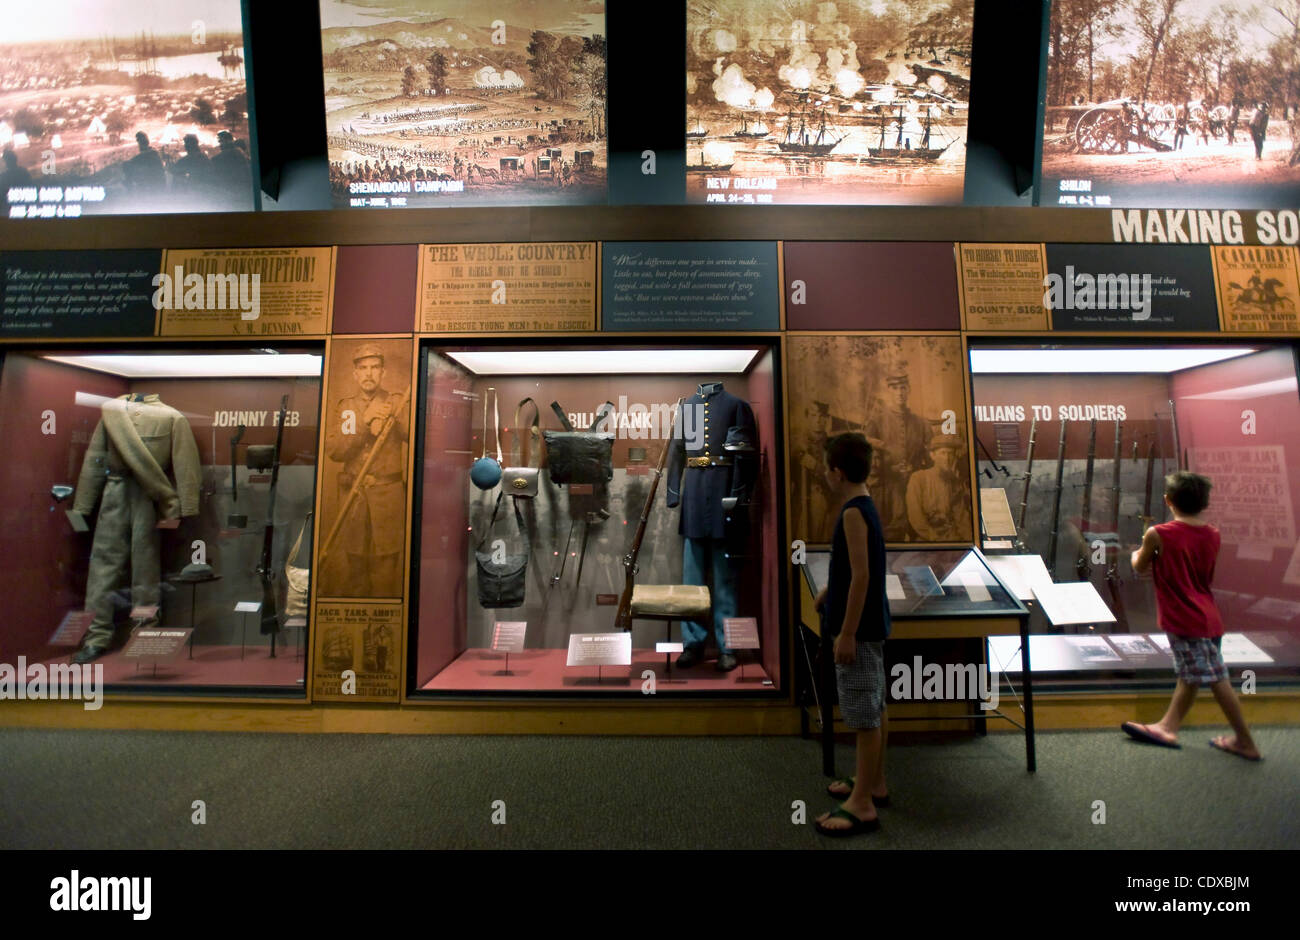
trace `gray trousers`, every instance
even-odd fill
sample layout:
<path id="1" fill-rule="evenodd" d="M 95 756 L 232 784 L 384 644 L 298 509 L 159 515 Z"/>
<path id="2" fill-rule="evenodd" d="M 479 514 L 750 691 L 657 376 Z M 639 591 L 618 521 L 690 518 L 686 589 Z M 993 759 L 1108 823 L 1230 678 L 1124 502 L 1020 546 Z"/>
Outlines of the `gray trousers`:
<path id="1" fill-rule="evenodd" d="M 83 643 L 105 646 L 112 641 L 114 630 L 114 595 L 130 575 L 131 606 L 158 606 L 160 602 L 160 541 L 155 504 L 132 477 L 111 475 L 106 482 L 96 523 L 88 574 L 86 608 L 94 615 Z M 159 620 L 153 617 L 145 626 L 156 626 Z"/>

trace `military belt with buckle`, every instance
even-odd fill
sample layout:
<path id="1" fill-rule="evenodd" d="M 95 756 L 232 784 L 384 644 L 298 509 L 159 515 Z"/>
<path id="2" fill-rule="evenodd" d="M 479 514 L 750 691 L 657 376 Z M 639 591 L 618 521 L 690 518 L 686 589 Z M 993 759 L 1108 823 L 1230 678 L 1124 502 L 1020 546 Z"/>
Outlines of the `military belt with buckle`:
<path id="1" fill-rule="evenodd" d="M 732 458 L 728 456 L 713 457 L 711 456 L 704 456 L 700 457 L 688 457 L 685 464 L 689 467 L 702 468 L 714 466 L 731 466 L 733 462 Z"/>
<path id="2" fill-rule="evenodd" d="M 391 473 L 389 474 L 367 474 L 363 479 L 363 486 L 367 487 L 382 484 L 401 483 L 402 479 L 402 473 Z M 339 481 L 342 486 L 350 488 L 355 483 L 356 477 L 349 474 L 340 474 Z"/>

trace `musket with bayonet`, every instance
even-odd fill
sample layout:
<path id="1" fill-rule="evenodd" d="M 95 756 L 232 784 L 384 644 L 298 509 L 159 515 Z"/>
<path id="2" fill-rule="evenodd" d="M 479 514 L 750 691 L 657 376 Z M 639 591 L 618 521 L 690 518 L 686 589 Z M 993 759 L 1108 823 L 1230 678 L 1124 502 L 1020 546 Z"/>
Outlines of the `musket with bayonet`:
<path id="1" fill-rule="evenodd" d="M 1108 550 L 1108 563 L 1106 577 L 1111 597 L 1111 609 L 1117 620 L 1117 626 L 1123 630 L 1127 631 L 1127 618 L 1122 592 L 1122 580 L 1119 573 L 1119 561 L 1121 541 L 1119 536 L 1120 516 L 1122 452 L 1122 424 L 1117 418 L 1115 430 L 1115 444 L 1111 491 L 1111 512 L 1110 529 L 1116 539 L 1112 550 Z"/>
<path id="2" fill-rule="evenodd" d="M 1186 453 L 1181 449 L 1176 410 L 1176 405 L 1174 400 L 1170 398 L 1169 402 L 1176 469 L 1181 470 L 1187 469 L 1188 462 Z"/>
<path id="3" fill-rule="evenodd" d="M 677 416 L 682 407 L 683 399 L 679 399 L 674 409 L 668 435 L 661 452 L 629 551 L 624 557 L 625 583 L 616 613 L 615 628 L 619 630 L 630 631 L 632 627 L 632 602 L 638 565 L 638 558 L 659 484 L 665 469 L 675 430 Z"/>
<path id="4" fill-rule="evenodd" d="M 260 632 L 274 636 L 280 629 L 277 610 L 276 569 L 272 562 L 275 524 L 275 506 L 285 421 L 289 397 L 287 393 L 282 398 L 277 421 L 277 433 L 270 486 L 263 548 L 258 570 L 263 585 Z M 274 638 L 270 655 L 274 656 Z"/>
<path id="5" fill-rule="evenodd" d="M 1065 457 L 1067 424 L 1066 419 L 1062 418 L 1061 423 L 1053 501 L 1052 520 L 1052 528 L 1047 549 L 1050 555 L 1050 570 L 1054 581 L 1057 571 L 1057 542 L 1059 535 L 1060 508 L 1063 489 L 1064 457 Z"/>
<path id="6" fill-rule="evenodd" d="M 1032 420 L 1027 450 L 1025 471 L 1022 475 L 1023 483 L 1022 497 L 1016 522 L 1017 538 L 1017 546 L 1022 553 L 1027 550 L 1024 534 L 1032 475 L 1036 437 L 1037 415 Z"/>
<path id="7" fill-rule="evenodd" d="M 1090 526 L 1090 513 L 1096 450 L 1096 418 L 1090 421 L 1090 432 L 1083 488 L 1083 495 L 1079 534 L 1079 546 L 1076 558 L 1076 572 L 1079 579 L 1085 581 L 1090 579 L 1091 569 L 1088 538 Z"/>
<path id="8" fill-rule="evenodd" d="M 339 507 L 335 519 L 320 551 L 318 563 L 323 571 L 325 561 L 365 481 L 370 467 L 379 453 L 395 425 L 400 411 L 407 402 L 410 389 L 388 399 L 394 404 L 356 474 L 355 481 Z"/>
<path id="9" fill-rule="evenodd" d="M 1145 479 L 1143 508 L 1139 516 L 1142 523 L 1142 534 L 1145 535 L 1146 529 L 1152 525 L 1155 521 L 1152 511 L 1154 471 L 1157 455 L 1156 437 L 1154 435 L 1149 443 L 1147 453 L 1147 465 Z M 1135 440 L 1135 459 L 1137 444 Z"/>
<path id="10" fill-rule="evenodd" d="M 239 424 L 235 432 L 230 439 L 231 463 L 231 489 L 232 493 L 231 510 L 228 515 L 227 524 L 232 528 L 243 528 L 247 525 L 248 519 L 247 515 L 236 512 L 238 495 L 237 478 L 237 447 L 245 432 L 246 428 L 245 424 Z"/>

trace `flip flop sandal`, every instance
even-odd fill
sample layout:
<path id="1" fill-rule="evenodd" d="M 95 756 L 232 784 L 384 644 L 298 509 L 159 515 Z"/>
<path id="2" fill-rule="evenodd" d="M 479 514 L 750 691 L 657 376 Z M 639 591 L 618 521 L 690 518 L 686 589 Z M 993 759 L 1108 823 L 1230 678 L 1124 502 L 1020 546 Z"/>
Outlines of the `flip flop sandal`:
<path id="1" fill-rule="evenodd" d="M 844 799 L 848 797 L 851 793 L 839 792 L 831 788 L 837 784 L 841 784 L 847 786 L 851 791 L 855 784 L 855 777 L 848 777 L 834 780 L 826 789 L 827 795 L 835 798 Z M 888 807 L 890 804 L 890 797 L 888 794 L 881 797 L 872 796 L 873 804 L 877 807 Z"/>
<path id="2" fill-rule="evenodd" d="M 1252 757 L 1240 751 L 1220 745 L 1216 739 L 1212 739 L 1208 742 L 1212 748 L 1237 756 L 1247 761 L 1256 762 L 1262 761 L 1262 755 Z"/>
<path id="3" fill-rule="evenodd" d="M 842 818 L 850 821 L 851 827 L 831 829 L 823 827 L 820 821 L 815 823 L 816 830 L 827 837 L 846 837 L 878 831 L 881 829 L 879 818 L 863 821 L 850 811 L 841 806 L 831 813 L 828 818 Z"/>
<path id="4" fill-rule="evenodd" d="M 1144 728 L 1131 721 L 1123 723 L 1121 729 L 1132 738 L 1141 742 L 1172 749 L 1181 749 L 1181 745 L 1177 742 L 1168 742 L 1151 733 Z"/>

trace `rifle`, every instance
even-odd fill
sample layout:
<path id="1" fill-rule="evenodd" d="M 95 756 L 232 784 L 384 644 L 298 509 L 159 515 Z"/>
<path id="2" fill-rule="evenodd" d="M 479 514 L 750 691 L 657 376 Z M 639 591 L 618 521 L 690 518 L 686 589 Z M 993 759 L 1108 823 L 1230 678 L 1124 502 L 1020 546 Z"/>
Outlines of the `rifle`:
<path id="1" fill-rule="evenodd" d="M 1054 493 L 1054 498 L 1052 514 L 1052 526 L 1048 549 L 1051 559 L 1050 570 L 1054 581 L 1056 577 L 1057 567 L 1057 542 L 1059 535 L 1059 520 L 1063 483 L 1064 459 L 1066 446 L 1067 420 L 1062 417 L 1061 425 Z"/>
<path id="2" fill-rule="evenodd" d="M 1119 537 L 1120 515 L 1119 511 L 1121 492 L 1122 440 L 1122 423 L 1116 419 L 1114 462 L 1112 478 L 1112 507 L 1110 528 L 1114 532 L 1115 542 L 1114 552 L 1110 557 L 1106 574 L 1106 580 L 1110 591 L 1112 612 L 1117 617 L 1117 626 L 1127 632 L 1127 618 L 1121 590 L 1122 580 L 1119 574 L 1119 560 L 1122 542 Z"/>
<path id="3" fill-rule="evenodd" d="M 243 529 L 247 524 L 248 518 L 246 514 L 239 514 L 234 511 L 237 504 L 237 469 L 236 462 L 237 446 L 246 430 L 246 426 L 240 423 L 230 440 L 232 481 L 231 479 L 232 501 L 231 512 L 228 516 L 228 527 Z"/>
<path id="4" fill-rule="evenodd" d="M 1025 550 L 1024 532 L 1031 481 L 1036 437 L 1036 430 L 1037 416 L 1032 419 L 1026 459 L 1026 468 L 1023 474 L 1024 486 L 1018 517 L 1016 521 L 1017 541 L 1021 551 Z"/>
<path id="5" fill-rule="evenodd" d="M 284 394 L 278 414 L 277 434 L 268 501 L 267 517 L 262 553 L 258 570 L 263 586 L 260 633 L 274 636 L 279 630 L 276 590 L 276 574 L 272 559 L 274 532 L 274 513 L 284 426 L 289 395 Z M 274 656 L 274 638 L 271 652 Z"/>
<path id="6" fill-rule="evenodd" d="M 408 393 L 404 392 L 390 398 L 393 403 L 393 407 L 374 443 L 358 471 L 354 483 L 342 503 L 321 550 L 318 563 L 323 568 L 324 562 L 363 484 L 370 467 L 395 424 L 397 416 L 404 404 Z"/>
<path id="7" fill-rule="evenodd" d="M 625 571 L 625 583 L 616 614 L 615 625 L 616 629 L 630 631 L 632 627 L 632 600 L 636 575 L 638 570 L 637 561 L 660 480 L 664 472 L 675 432 L 677 416 L 682 407 L 683 399 L 679 399 L 673 413 L 668 436 L 662 449 L 630 549 L 623 559 Z"/>
<path id="8" fill-rule="evenodd" d="M 1139 517 L 1142 522 L 1142 531 L 1144 536 L 1147 528 L 1153 524 L 1152 505 L 1153 497 L 1152 488 L 1155 462 L 1157 454 L 1156 439 L 1153 437 L 1149 444 L 1147 454 L 1147 466 L 1145 480 L 1145 492 L 1143 509 Z"/>
<path id="9" fill-rule="evenodd" d="M 1174 456 L 1177 470 L 1181 470 L 1186 469 L 1187 461 L 1185 452 L 1182 451 L 1180 447 L 1175 401 L 1171 398 L 1169 401 L 1171 412 L 1171 421 L 1174 450 Z"/>
<path id="10" fill-rule="evenodd" d="M 1089 558 L 1089 548 L 1087 536 L 1090 525 L 1090 510 L 1096 451 L 1096 418 L 1090 421 L 1090 434 L 1086 465 L 1083 498 L 1079 535 L 1079 548 L 1076 560 L 1076 572 L 1080 580 L 1089 580 L 1091 569 Z"/>

